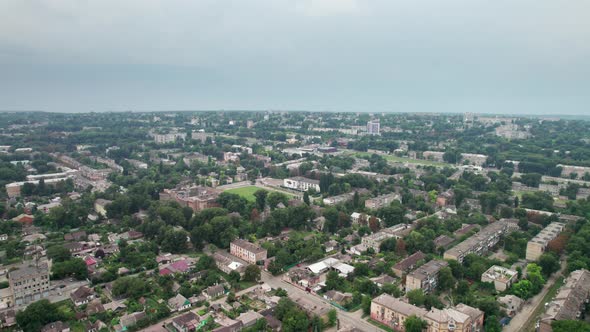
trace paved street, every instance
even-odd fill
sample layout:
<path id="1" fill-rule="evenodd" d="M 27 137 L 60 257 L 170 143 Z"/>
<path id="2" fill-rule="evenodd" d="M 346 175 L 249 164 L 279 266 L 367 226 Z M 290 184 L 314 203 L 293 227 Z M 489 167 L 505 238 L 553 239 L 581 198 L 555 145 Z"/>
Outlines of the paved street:
<path id="1" fill-rule="evenodd" d="M 510 332 L 515 332 L 522 331 L 524 325 L 530 322 L 530 320 L 535 320 L 538 318 L 533 315 L 537 307 L 542 304 L 541 302 L 551 287 L 562 274 L 565 269 L 567 260 L 563 259 L 561 265 L 561 269 L 553 274 L 546 283 L 544 287 L 540 293 L 536 295 L 526 303 L 523 307 L 512 319 L 508 325 L 504 327 L 503 331 Z"/>
<path id="2" fill-rule="evenodd" d="M 322 298 L 306 292 L 282 280 L 281 276 L 273 276 L 266 272 L 262 272 L 262 280 L 273 288 L 282 288 L 287 290 L 289 297 L 294 298 L 304 297 L 319 306 L 323 306 L 327 305 L 334 308 L 338 311 L 338 319 L 339 317 L 341 327 L 355 327 L 363 331 L 369 332 L 372 331 L 384 331 L 361 318 L 362 314 L 361 309 L 351 313 L 344 311 L 332 306 L 329 302 Z"/>

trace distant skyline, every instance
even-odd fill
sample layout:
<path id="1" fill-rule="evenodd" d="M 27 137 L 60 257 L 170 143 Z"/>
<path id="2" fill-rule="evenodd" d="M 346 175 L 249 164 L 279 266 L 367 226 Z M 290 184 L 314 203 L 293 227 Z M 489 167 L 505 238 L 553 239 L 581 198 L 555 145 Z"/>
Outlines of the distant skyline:
<path id="1" fill-rule="evenodd" d="M 375 0 L 201 0 L 191 1 L 169 0 L 88 0 L 2 0 L 0 4 L 0 110 L 36 110 L 54 112 L 204 110 L 295 110 L 312 111 L 474 113 L 537 115 L 584 115 L 590 113 L 590 0 L 574 0 L 565 2 L 525 0 L 521 1 L 439 0 L 409 1 Z"/>

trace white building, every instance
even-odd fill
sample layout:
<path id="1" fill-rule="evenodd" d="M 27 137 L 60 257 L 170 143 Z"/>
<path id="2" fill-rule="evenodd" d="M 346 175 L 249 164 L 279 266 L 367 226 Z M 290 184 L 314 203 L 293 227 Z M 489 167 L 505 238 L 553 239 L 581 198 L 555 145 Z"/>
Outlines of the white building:
<path id="1" fill-rule="evenodd" d="M 292 189 L 302 191 L 307 191 L 311 188 L 315 189 L 316 193 L 320 191 L 319 181 L 302 177 L 294 177 L 288 178 L 283 180 L 283 186 Z"/>

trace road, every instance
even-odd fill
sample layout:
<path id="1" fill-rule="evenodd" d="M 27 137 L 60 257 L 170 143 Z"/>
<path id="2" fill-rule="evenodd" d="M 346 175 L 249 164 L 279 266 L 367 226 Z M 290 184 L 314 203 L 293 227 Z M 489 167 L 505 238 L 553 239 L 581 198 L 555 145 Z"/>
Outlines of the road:
<path id="1" fill-rule="evenodd" d="M 539 305 L 543 305 L 541 302 L 551 287 L 562 274 L 566 266 L 566 261 L 564 257 L 561 263 L 561 267 L 559 271 L 553 274 L 546 283 L 544 287 L 540 293 L 536 295 L 527 303 L 523 307 L 512 319 L 508 325 L 504 327 L 503 332 L 513 332 L 522 331 L 523 327 L 531 321 L 529 320 L 535 320 L 538 318 L 533 316 L 534 312 Z"/>
<path id="2" fill-rule="evenodd" d="M 318 296 L 309 293 L 282 280 L 281 276 L 275 276 L 263 271 L 261 280 L 273 288 L 281 288 L 286 290 L 290 298 L 297 298 L 304 297 L 318 306 L 332 306 L 328 301 Z M 355 312 L 347 312 L 336 308 L 338 311 L 338 317 L 341 327 L 355 327 L 365 332 L 376 331 L 383 331 L 383 330 L 362 319 L 362 310 L 358 310 Z"/>

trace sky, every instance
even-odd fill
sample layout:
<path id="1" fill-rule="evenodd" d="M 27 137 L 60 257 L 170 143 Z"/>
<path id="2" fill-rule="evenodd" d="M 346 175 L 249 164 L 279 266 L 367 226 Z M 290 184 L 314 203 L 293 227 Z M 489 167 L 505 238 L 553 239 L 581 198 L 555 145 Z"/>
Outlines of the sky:
<path id="1" fill-rule="evenodd" d="M 465 112 L 521 114 L 590 114 L 590 1 L 506 0 L 203 0 L 0 0 L 0 110 L 40 110 L 56 112 L 189 110 L 285 110 L 399 112 Z"/>

